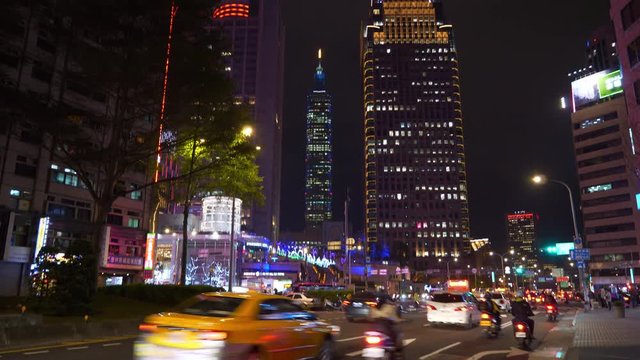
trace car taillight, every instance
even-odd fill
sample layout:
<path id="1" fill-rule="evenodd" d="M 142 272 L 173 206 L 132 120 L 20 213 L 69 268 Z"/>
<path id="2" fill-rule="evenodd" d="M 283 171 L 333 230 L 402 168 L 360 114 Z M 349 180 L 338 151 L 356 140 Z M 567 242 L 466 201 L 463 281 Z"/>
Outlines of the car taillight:
<path id="1" fill-rule="evenodd" d="M 373 307 L 377 306 L 377 303 L 375 302 L 368 301 L 364 303 L 371 307 Z"/>
<path id="2" fill-rule="evenodd" d="M 346 300 L 345 300 L 341 303 L 345 306 L 348 306 L 350 303 L 350 301 Z"/>
<path id="3" fill-rule="evenodd" d="M 376 345 L 382 342 L 382 338 L 379 336 L 366 336 L 365 338 L 365 342 L 370 345 Z"/>
<path id="4" fill-rule="evenodd" d="M 158 326 L 157 325 L 149 324 L 140 324 L 139 326 L 139 330 L 145 332 L 150 332 L 156 330 Z"/>
<path id="5" fill-rule="evenodd" d="M 519 331 L 523 331 L 525 330 L 525 326 L 523 324 L 519 323 L 516 326 L 517 330 Z"/>
<path id="6" fill-rule="evenodd" d="M 491 317 L 486 313 L 482 313 L 481 315 L 481 319 L 488 319 Z"/>
<path id="7" fill-rule="evenodd" d="M 500 304 L 504 304 L 505 303 L 503 299 L 502 298 L 499 302 Z"/>
<path id="8" fill-rule="evenodd" d="M 427 304 L 427 309 L 430 310 L 436 310 L 438 309 L 434 306 L 430 304 Z"/>
<path id="9" fill-rule="evenodd" d="M 467 311 L 467 308 L 465 307 L 457 307 L 459 308 L 455 308 L 454 311 Z"/>
<path id="10" fill-rule="evenodd" d="M 197 335 L 198 339 L 202 340 L 213 341 L 217 341 L 224 340 L 228 337 L 226 332 L 212 331 L 199 331 Z"/>
<path id="11" fill-rule="evenodd" d="M 552 305 L 548 305 L 547 308 L 549 310 L 553 310 L 554 307 Z"/>

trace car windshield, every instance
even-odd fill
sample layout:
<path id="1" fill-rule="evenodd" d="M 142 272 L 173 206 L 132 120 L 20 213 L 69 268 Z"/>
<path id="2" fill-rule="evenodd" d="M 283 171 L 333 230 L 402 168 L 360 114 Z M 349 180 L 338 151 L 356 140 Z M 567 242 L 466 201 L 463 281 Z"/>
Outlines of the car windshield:
<path id="1" fill-rule="evenodd" d="M 233 313 L 246 299 L 232 297 L 212 296 L 199 295 L 186 301 L 175 309 L 174 312 L 195 315 L 214 317 L 227 317 L 233 314 Z"/>
<path id="2" fill-rule="evenodd" d="M 442 293 L 440 294 L 434 294 L 433 297 L 432 301 L 436 302 L 445 303 L 454 303 L 463 302 L 463 296 L 459 294 Z"/>
<path id="3" fill-rule="evenodd" d="M 498 293 L 493 293 L 495 294 L 491 294 L 492 299 L 502 299 L 502 295 Z"/>

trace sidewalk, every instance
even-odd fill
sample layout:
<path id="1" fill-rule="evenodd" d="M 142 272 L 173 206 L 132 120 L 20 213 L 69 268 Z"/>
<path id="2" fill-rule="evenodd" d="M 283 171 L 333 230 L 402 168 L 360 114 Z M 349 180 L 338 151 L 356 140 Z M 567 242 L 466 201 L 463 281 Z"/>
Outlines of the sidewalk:
<path id="1" fill-rule="evenodd" d="M 625 309 L 625 318 L 616 318 L 615 309 L 610 311 L 606 309 L 595 309 L 588 313 L 581 312 L 575 316 L 575 334 L 572 346 L 567 355 L 567 359 L 601 359 L 605 358 L 628 359 L 637 359 L 640 352 L 640 306 L 633 309 Z"/>

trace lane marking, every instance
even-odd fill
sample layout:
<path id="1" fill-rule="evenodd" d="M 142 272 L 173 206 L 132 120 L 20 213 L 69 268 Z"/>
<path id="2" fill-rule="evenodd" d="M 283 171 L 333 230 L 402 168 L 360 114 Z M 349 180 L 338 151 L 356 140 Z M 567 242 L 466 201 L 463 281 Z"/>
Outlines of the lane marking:
<path id="1" fill-rule="evenodd" d="M 104 344 L 102 345 L 103 347 L 116 346 L 121 345 L 121 343 L 119 342 L 115 343 Z"/>
<path id="2" fill-rule="evenodd" d="M 364 334 L 363 336 L 352 337 L 350 338 L 341 339 L 335 340 L 338 342 L 344 342 L 351 341 L 359 339 L 365 338 Z"/>
<path id="3" fill-rule="evenodd" d="M 22 354 L 24 355 L 33 355 L 47 353 L 50 351 L 48 350 L 40 350 L 42 351 L 38 351 L 26 352 Z"/>
<path id="4" fill-rule="evenodd" d="M 358 350 L 360 351 L 350 352 L 352 353 L 347 353 L 346 355 L 350 357 L 360 356 L 363 352 L 363 350 Z"/>
<path id="5" fill-rule="evenodd" d="M 416 338 L 412 338 L 410 339 L 404 339 L 403 342 L 403 346 L 405 346 L 405 347 L 410 344 L 416 340 Z"/>
<path id="6" fill-rule="evenodd" d="M 421 360 L 423 360 L 430 357 L 438 354 L 448 349 L 452 348 L 461 344 L 461 342 L 458 342 L 451 344 L 435 351 L 431 353 L 424 355 L 419 358 Z"/>
<path id="7" fill-rule="evenodd" d="M 512 326 L 512 322 L 508 321 L 510 322 L 507 322 L 501 325 L 501 329 L 503 329 L 507 327 Z"/>
<path id="8" fill-rule="evenodd" d="M 510 353 L 512 351 L 510 350 L 496 350 L 492 351 L 486 351 L 478 353 L 468 358 L 467 360 L 478 360 L 485 356 L 491 355 L 506 354 Z"/>
<path id="9" fill-rule="evenodd" d="M 87 346 L 78 346 L 76 347 L 72 347 L 66 349 L 68 350 L 77 350 L 86 349 L 89 347 Z"/>
<path id="10" fill-rule="evenodd" d="M 46 346 L 35 346 L 15 349 L 3 351 L 0 351 L 0 355 L 4 354 L 23 353 L 26 351 L 34 352 L 33 351 L 48 349 L 52 349 L 68 347 L 71 343 L 67 342 L 58 344 Z M 127 336 L 119 336 L 107 337 L 96 339 L 88 340 L 80 342 L 76 342 L 72 344 L 94 344 L 120 340 L 125 340 L 134 339 L 138 337 L 138 335 L 131 335 Z"/>

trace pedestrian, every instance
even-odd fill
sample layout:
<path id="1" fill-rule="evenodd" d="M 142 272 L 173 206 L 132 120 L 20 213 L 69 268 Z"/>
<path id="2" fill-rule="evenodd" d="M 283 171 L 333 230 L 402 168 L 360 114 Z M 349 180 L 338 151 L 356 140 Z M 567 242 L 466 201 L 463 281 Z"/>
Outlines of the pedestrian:
<path id="1" fill-rule="evenodd" d="M 630 291 L 630 295 L 631 307 L 634 308 L 636 307 L 638 300 L 638 292 L 637 287 L 634 283 L 631 287 Z"/>
<path id="2" fill-rule="evenodd" d="M 604 287 L 602 288 L 600 288 L 599 292 L 600 302 L 601 306 L 603 309 L 607 307 L 606 300 L 606 291 Z"/>
<path id="3" fill-rule="evenodd" d="M 612 296 L 611 292 L 607 290 L 605 293 L 605 299 L 608 310 L 611 311 L 612 307 Z"/>

